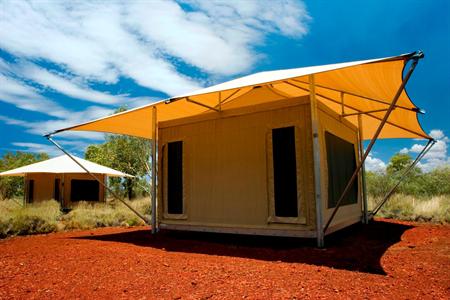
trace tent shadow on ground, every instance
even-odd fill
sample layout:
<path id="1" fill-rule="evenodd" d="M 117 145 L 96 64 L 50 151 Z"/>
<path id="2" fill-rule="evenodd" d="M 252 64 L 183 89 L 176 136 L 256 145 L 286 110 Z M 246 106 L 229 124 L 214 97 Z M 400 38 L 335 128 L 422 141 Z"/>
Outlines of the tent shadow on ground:
<path id="1" fill-rule="evenodd" d="M 179 252 L 247 258 L 268 261 L 277 261 L 293 263 L 300 263 L 382 275 L 386 275 L 381 263 L 381 259 L 388 248 L 400 241 L 404 231 L 414 227 L 385 221 L 372 221 L 369 225 L 356 224 L 326 237 L 326 249 L 319 249 L 315 247 L 315 239 L 272 237 L 228 234 L 176 231 L 163 231 L 152 237 L 150 230 L 139 230 L 114 234 L 73 237 L 79 239 L 128 243 L 143 247 L 151 247 L 173 252 Z"/>

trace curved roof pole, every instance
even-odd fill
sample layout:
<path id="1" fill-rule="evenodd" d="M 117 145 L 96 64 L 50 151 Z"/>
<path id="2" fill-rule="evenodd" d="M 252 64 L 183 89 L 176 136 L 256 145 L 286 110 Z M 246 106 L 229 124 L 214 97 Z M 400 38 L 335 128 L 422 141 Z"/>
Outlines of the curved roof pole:
<path id="1" fill-rule="evenodd" d="M 386 203 L 395 191 L 400 184 L 410 172 L 416 165 L 425 155 L 434 145 L 437 141 L 433 139 L 430 139 L 426 145 L 419 154 L 416 158 L 410 165 L 409 167 L 405 169 L 400 178 L 397 182 L 385 196 L 381 202 L 375 206 L 369 217 L 370 219 L 374 217 L 385 203 Z"/>
<path id="2" fill-rule="evenodd" d="M 337 202 L 335 207 L 323 230 L 325 234 L 327 230 L 341 205 L 343 200 L 347 195 L 350 189 L 362 167 L 373 146 L 378 138 L 391 113 L 395 108 L 397 102 L 400 96 L 412 74 L 419 60 L 424 57 L 423 51 L 418 51 L 409 58 L 412 59 L 412 63 L 409 69 L 395 95 L 384 117 L 378 127 L 367 148 L 362 158 L 347 184 L 338 201 Z"/>
<path id="3" fill-rule="evenodd" d="M 60 145 L 52 139 L 51 134 L 44 135 L 47 139 L 65 154 L 78 165 L 85 171 L 94 179 L 101 185 L 110 192 L 113 196 L 115 198 L 121 202 L 128 208 L 144 221 L 147 225 L 148 224 L 148 220 L 140 213 L 136 210 L 121 197 L 116 194 L 118 193 L 116 193 L 103 182 L 99 179 L 85 167 L 78 161 Z"/>

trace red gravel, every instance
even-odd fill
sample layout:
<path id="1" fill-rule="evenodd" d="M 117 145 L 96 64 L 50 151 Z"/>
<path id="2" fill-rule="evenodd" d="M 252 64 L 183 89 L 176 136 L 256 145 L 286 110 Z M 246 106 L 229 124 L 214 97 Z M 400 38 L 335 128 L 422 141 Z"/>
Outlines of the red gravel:
<path id="1" fill-rule="evenodd" d="M 327 248 L 322 250 L 314 248 L 314 242 L 309 240 L 176 232 L 162 232 L 152 237 L 147 227 L 127 228 L 107 228 L 92 230 L 13 238 L 0 241 L 0 299 L 23 298 L 56 299 L 76 298 L 85 299 L 97 298 L 108 299 L 126 298 L 139 299 L 256 299 L 331 298 L 450 299 L 450 226 L 378 220 L 367 226 L 357 225 L 326 238 Z"/>

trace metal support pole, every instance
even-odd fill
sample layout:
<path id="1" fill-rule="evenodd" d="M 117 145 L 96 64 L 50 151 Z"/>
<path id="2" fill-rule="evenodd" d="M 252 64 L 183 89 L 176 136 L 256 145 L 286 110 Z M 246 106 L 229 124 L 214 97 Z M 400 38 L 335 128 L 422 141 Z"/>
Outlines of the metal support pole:
<path id="1" fill-rule="evenodd" d="M 94 179 L 98 182 L 106 189 L 118 200 L 121 202 L 138 216 L 147 224 L 148 224 L 148 220 L 141 214 L 137 211 L 130 205 L 120 197 L 111 189 L 107 186 L 99 179 L 93 174 L 85 167 L 79 162 L 69 153 L 61 146 L 57 143 L 51 138 L 51 135 L 45 135 L 46 138 L 65 154 L 78 165 Z"/>
<path id="2" fill-rule="evenodd" d="M 62 209 L 65 209 L 65 196 L 64 198 L 65 192 L 65 173 L 63 173 L 62 176 L 62 188 L 61 205 Z"/>
<path id="3" fill-rule="evenodd" d="M 340 197 L 336 204 L 336 206 L 331 215 L 324 228 L 324 233 L 327 230 L 338 210 L 343 200 L 346 196 L 355 180 L 373 146 L 381 132 L 389 117 L 391 113 L 395 108 L 397 102 L 405 86 L 412 74 L 417 64 L 419 59 L 423 57 L 423 52 L 419 51 L 409 58 L 413 60 L 410 68 L 405 76 L 390 105 L 384 117 L 379 125 L 366 150 L 360 162 L 352 175 Z"/>
<path id="4" fill-rule="evenodd" d="M 312 137 L 313 141 L 313 151 L 314 173 L 315 192 L 316 218 L 316 227 L 317 247 L 322 248 L 324 247 L 324 231 L 322 230 L 323 226 L 323 215 L 322 204 L 321 187 L 320 150 L 318 128 L 317 103 L 315 91 L 314 79 L 314 75 L 309 75 L 310 104 L 311 114 Z"/>
<path id="5" fill-rule="evenodd" d="M 381 202 L 377 205 L 371 214 L 371 218 L 378 213 L 378 212 L 381 208 L 388 200 L 392 195 L 397 188 L 404 179 L 416 165 L 425 155 L 434 145 L 437 142 L 431 138 L 426 145 L 422 150 L 421 152 L 413 162 L 402 174 L 400 178 L 397 182 L 385 196 Z"/>
<path id="6" fill-rule="evenodd" d="M 156 169 L 157 145 L 157 110 L 155 106 L 152 109 L 152 119 L 153 123 L 152 130 L 152 151 L 151 155 L 152 155 L 151 177 L 152 181 L 151 194 L 152 200 L 151 198 L 152 209 L 151 220 L 152 234 L 155 234 L 157 231 L 157 201 L 156 197 L 157 191 Z"/>
<path id="7" fill-rule="evenodd" d="M 362 164 L 361 175 L 362 196 L 363 208 L 363 220 L 362 220 L 364 224 L 368 224 L 368 207 L 367 194 L 365 172 L 365 166 L 366 165 Z M 358 115 L 358 127 L 359 131 L 358 136 L 359 136 L 358 141 L 359 139 L 359 154 L 360 160 L 362 159 L 364 151 L 363 144 L 363 134 L 362 119 L 362 115 Z"/>

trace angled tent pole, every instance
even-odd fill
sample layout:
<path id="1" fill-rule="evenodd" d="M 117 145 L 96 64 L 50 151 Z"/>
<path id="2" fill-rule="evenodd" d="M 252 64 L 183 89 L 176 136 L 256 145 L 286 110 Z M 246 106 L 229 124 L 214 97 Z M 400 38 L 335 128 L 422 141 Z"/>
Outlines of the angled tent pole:
<path id="1" fill-rule="evenodd" d="M 45 137 L 53 144 L 65 154 L 78 165 L 85 171 L 94 179 L 101 185 L 111 193 L 114 197 L 115 198 L 121 202 L 128 208 L 144 221 L 147 225 L 148 224 L 148 220 L 140 213 L 136 210 L 121 197 L 120 197 L 109 187 L 101 180 L 98 178 L 79 162 L 67 151 L 60 145 L 52 139 L 51 134 L 48 134 L 43 137 Z"/>
<path id="2" fill-rule="evenodd" d="M 419 154 L 416 158 L 410 165 L 408 168 L 406 168 L 397 182 L 389 191 L 385 196 L 381 202 L 375 206 L 374 210 L 370 213 L 370 218 L 373 218 L 379 211 L 382 207 L 390 198 L 394 192 L 397 188 L 410 172 L 417 164 L 426 154 L 434 145 L 437 142 L 433 139 L 430 139 L 426 145 Z"/>
<path id="3" fill-rule="evenodd" d="M 391 113 L 395 108 L 398 100 L 400 96 L 412 74 L 414 70 L 417 65 L 419 59 L 423 58 L 424 56 L 423 52 L 419 51 L 412 55 L 409 59 L 412 59 L 412 63 L 407 73 L 403 79 L 401 84 L 396 93 L 384 117 L 381 121 L 364 154 L 348 182 L 344 190 L 336 203 L 336 207 L 334 209 L 323 230 L 325 234 L 341 205 L 343 200 L 347 195 L 351 188 L 364 163 L 372 148 L 379 136 Z"/>

